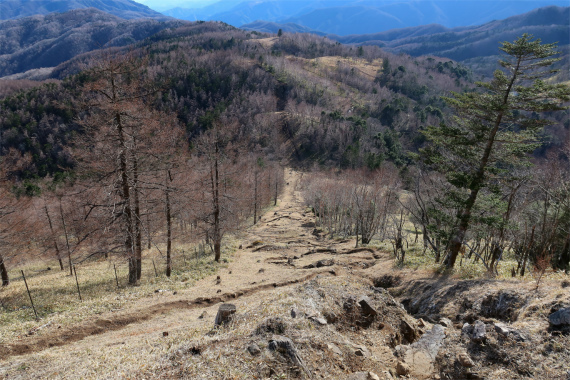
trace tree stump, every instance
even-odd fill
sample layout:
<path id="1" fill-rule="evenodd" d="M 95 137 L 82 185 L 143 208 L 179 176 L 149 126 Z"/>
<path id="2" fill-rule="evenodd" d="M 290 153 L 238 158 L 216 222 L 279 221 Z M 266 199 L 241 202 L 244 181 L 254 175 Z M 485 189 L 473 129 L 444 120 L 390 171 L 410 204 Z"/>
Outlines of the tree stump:
<path id="1" fill-rule="evenodd" d="M 226 323 L 230 322 L 232 318 L 232 315 L 236 313 L 236 306 L 232 304 L 222 304 L 219 308 L 214 322 L 216 327 Z"/>

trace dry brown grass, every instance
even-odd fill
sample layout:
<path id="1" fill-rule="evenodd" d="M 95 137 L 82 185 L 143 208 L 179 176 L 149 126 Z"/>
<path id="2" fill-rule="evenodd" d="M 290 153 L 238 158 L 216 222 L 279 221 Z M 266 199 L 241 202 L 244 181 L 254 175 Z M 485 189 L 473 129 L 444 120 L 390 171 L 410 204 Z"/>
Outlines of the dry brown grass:
<path id="1" fill-rule="evenodd" d="M 212 255 L 196 256 L 193 249 L 187 245 L 183 256 L 181 247 L 175 251 L 172 274 L 170 278 L 165 277 L 165 261 L 156 249 L 146 253 L 143 258 L 141 282 L 139 286 L 130 286 L 126 285 L 128 269 L 126 261 L 117 259 L 99 260 L 81 264 L 76 266 L 82 301 L 79 300 L 75 277 L 70 276 L 68 269 L 60 271 L 57 262 L 36 262 L 23 267 L 31 293 L 40 321 L 36 321 L 25 286 L 18 268 L 11 269 L 12 284 L 0 290 L 0 294 L 4 311 L 0 315 L 0 344 L 8 343 L 28 334 L 31 329 L 49 323 L 59 327 L 66 327 L 107 312 L 127 309 L 143 299 L 156 299 L 175 293 L 186 294 L 196 281 L 214 273 L 221 267 L 227 266 L 228 256 L 235 246 L 227 244 L 224 248 L 224 258 L 221 264 L 214 262 Z M 117 267 L 118 289 L 113 266 Z M 153 261 L 158 273 L 156 277 Z"/>

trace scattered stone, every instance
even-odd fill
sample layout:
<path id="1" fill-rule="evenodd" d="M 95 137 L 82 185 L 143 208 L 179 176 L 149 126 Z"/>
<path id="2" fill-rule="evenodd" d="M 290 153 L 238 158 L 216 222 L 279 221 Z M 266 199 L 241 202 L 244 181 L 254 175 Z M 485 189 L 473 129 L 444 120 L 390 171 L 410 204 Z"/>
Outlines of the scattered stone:
<path id="1" fill-rule="evenodd" d="M 208 314 L 206 311 L 201 312 L 203 313 L 197 318 L 201 319 L 205 318 Z"/>
<path id="2" fill-rule="evenodd" d="M 515 341 L 522 342 L 529 340 L 526 336 L 519 331 L 508 326 L 502 323 L 495 323 L 494 326 L 496 332 L 500 335 L 514 339 Z"/>
<path id="3" fill-rule="evenodd" d="M 322 259 L 311 264 L 304 266 L 303 269 L 319 268 L 324 267 L 332 266 L 335 264 L 334 260 L 330 259 Z"/>
<path id="4" fill-rule="evenodd" d="M 477 320 L 473 326 L 473 331 L 471 336 L 471 340 L 477 343 L 481 343 L 485 341 L 486 339 L 486 328 L 485 324 L 481 321 Z"/>
<path id="5" fill-rule="evenodd" d="M 366 372 L 360 371 L 362 372 L 356 372 L 349 375 L 346 379 L 349 380 L 379 380 L 379 378 L 375 373 L 371 372 Z"/>
<path id="6" fill-rule="evenodd" d="M 297 313 L 296 309 L 292 308 L 290 312 L 292 318 L 296 318 L 297 317 Z"/>
<path id="7" fill-rule="evenodd" d="M 260 269 L 259 269 L 258 273 L 263 273 L 266 271 L 264 270 L 266 269 L 262 268 Z"/>
<path id="8" fill-rule="evenodd" d="M 342 352 L 339 347 L 331 343 L 330 342 L 327 346 L 328 350 L 332 352 L 337 355 L 342 356 L 343 353 Z"/>
<path id="9" fill-rule="evenodd" d="M 396 374 L 399 376 L 405 376 L 409 374 L 410 373 L 410 369 L 409 365 L 403 362 L 399 361 L 396 366 Z"/>
<path id="10" fill-rule="evenodd" d="M 316 322 L 320 325 L 327 325 L 328 323 L 326 319 L 316 316 L 309 316 L 308 319 L 309 319 Z"/>
<path id="11" fill-rule="evenodd" d="M 472 368 L 475 364 L 466 352 L 462 352 L 457 354 L 457 359 L 462 366 L 466 368 Z"/>
<path id="12" fill-rule="evenodd" d="M 221 289 L 219 289 L 218 288 L 217 293 L 221 293 Z"/>
<path id="13" fill-rule="evenodd" d="M 570 307 L 568 308 L 563 308 L 549 315 L 549 323 L 553 326 L 557 327 L 561 327 L 570 325 Z"/>
<path id="14" fill-rule="evenodd" d="M 165 331 L 162 333 L 163 337 L 167 337 L 169 334 L 169 332 L 167 331 Z"/>
<path id="15" fill-rule="evenodd" d="M 175 291 L 174 290 L 173 295 L 176 295 L 177 293 L 177 291 Z"/>
<path id="16" fill-rule="evenodd" d="M 220 325 L 229 323 L 233 317 L 233 314 L 237 313 L 236 312 L 236 306 L 232 304 L 221 304 L 219 308 L 214 322 L 215 326 L 220 326 Z"/>
<path id="17" fill-rule="evenodd" d="M 473 332 L 473 326 L 470 324 L 466 322 L 462 327 L 462 335 L 467 335 L 465 336 L 471 337 L 471 336 Z"/>
<path id="18" fill-rule="evenodd" d="M 261 351 L 257 344 L 253 343 L 247 347 L 248 352 L 253 356 L 256 356 L 260 354 L 261 352 Z"/>
<path id="19" fill-rule="evenodd" d="M 358 356 L 366 358 L 370 357 L 370 352 L 365 346 L 361 345 L 353 345 L 354 349 L 355 349 L 354 353 L 357 357 Z"/>
<path id="20" fill-rule="evenodd" d="M 570 281 L 567 280 L 563 280 L 561 284 L 561 287 L 564 288 L 570 287 Z M 570 371 L 569 374 L 570 376 Z"/>
<path id="21" fill-rule="evenodd" d="M 364 316 L 374 318 L 378 313 L 371 305 L 370 299 L 366 296 L 362 296 L 358 299 L 357 303 L 360 305 L 362 313 Z"/>
<path id="22" fill-rule="evenodd" d="M 276 351 L 280 353 L 290 361 L 294 365 L 304 370 L 309 377 L 312 377 L 312 375 L 308 369 L 299 355 L 291 339 L 281 336 L 275 336 L 274 339 L 270 340 L 268 347 L 271 351 Z"/>
<path id="23" fill-rule="evenodd" d="M 228 273 L 228 274 L 232 274 L 232 273 L 231 269 Z"/>
<path id="24" fill-rule="evenodd" d="M 451 320 L 447 318 L 442 318 L 439 320 L 439 324 L 446 328 L 452 328 L 453 326 L 453 324 Z"/>
<path id="25" fill-rule="evenodd" d="M 239 246 L 239 249 L 243 249 L 243 245 L 241 243 Z"/>

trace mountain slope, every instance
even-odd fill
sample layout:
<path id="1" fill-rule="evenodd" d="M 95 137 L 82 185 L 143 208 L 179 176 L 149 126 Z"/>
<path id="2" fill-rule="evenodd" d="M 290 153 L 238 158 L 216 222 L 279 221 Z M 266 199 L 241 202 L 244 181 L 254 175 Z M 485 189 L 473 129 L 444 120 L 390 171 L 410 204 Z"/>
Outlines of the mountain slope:
<path id="1" fill-rule="evenodd" d="M 131 0 L 28 0 L 0 0 L 0 20 L 14 19 L 37 15 L 43 15 L 51 13 L 61 13 L 76 9 L 95 8 L 125 19 L 145 18 L 166 19 L 167 17 L 143 5 Z"/>
<path id="2" fill-rule="evenodd" d="M 166 28 L 172 28 L 180 26 L 188 22 L 175 20 L 169 21 L 162 21 L 145 19 L 125 20 L 98 10 L 91 8 L 75 10 L 60 14 L 56 13 L 43 16 L 34 16 L 16 20 L 0 21 L 0 77 L 43 67 L 53 67 L 82 53 L 102 48 L 114 46 L 124 46 L 146 38 Z"/>

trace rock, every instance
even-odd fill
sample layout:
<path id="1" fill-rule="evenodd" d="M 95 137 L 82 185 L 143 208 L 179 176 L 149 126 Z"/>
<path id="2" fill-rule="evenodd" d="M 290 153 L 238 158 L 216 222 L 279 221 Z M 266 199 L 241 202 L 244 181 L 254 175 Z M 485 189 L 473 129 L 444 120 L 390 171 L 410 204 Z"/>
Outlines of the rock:
<path id="1" fill-rule="evenodd" d="M 270 340 L 268 347 L 271 351 L 276 351 L 280 353 L 290 361 L 294 365 L 300 368 L 305 371 L 310 378 L 312 375 L 300 357 L 291 339 L 281 336 L 275 336 L 274 339 Z"/>
<path id="2" fill-rule="evenodd" d="M 523 334 L 521 332 L 502 323 L 495 323 L 494 326 L 495 331 L 500 335 L 514 339 L 516 341 L 523 342 L 528 340 L 528 338 Z"/>
<path id="3" fill-rule="evenodd" d="M 408 343 L 412 343 L 417 340 L 417 339 L 419 335 L 415 327 L 405 320 L 401 320 L 400 325 L 400 332 L 402 336 L 407 342 Z"/>
<path id="4" fill-rule="evenodd" d="M 199 317 L 197 318 L 202 319 L 208 315 L 209 314 L 205 311 L 203 311 Z"/>
<path id="5" fill-rule="evenodd" d="M 563 308 L 549 315 L 549 323 L 553 326 L 557 327 L 561 327 L 570 325 L 570 307 L 568 308 Z"/>
<path id="6" fill-rule="evenodd" d="M 403 362 L 399 361 L 396 366 L 396 374 L 399 376 L 405 376 L 409 374 L 410 373 L 410 369 L 409 365 Z"/>
<path id="7" fill-rule="evenodd" d="M 266 271 L 264 270 L 266 269 L 262 268 L 258 270 L 258 273 L 263 273 Z"/>
<path id="8" fill-rule="evenodd" d="M 440 325 L 434 325 L 432 329 L 424 334 L 418 341 L 408 346 L 402 346 L 400 350 L 401 356 L 405 359 L 402 361 L 408 365 L 410 374 L 420 379 L 429 378 L 434 370 L 434 365 L 435 361 L 446 335 L 444 327 Z"/>
<path id="9" fill-rule="evenodd" d="M 327 346 L 328 350 L 330 351 L 337 355 L 342 356 L 343 354 L 339 347 L 331 343 L 327 344 Z"/>
<path id="10" fill-rule="evenodd" d="M 292 308 L 290 312 L 291 318 L 296 318 L 297 316 L 297 312 L 295 308 Z"/>
<path id="11" fill-rule="evenodd" d="M 164 331 L 162 334 L 163 337 L 166 337 L 170 334 L 169 333 L 168 331 Z"/>
<path id="12" fill-rule="evenodd" d="M 355 349 L 354 354 L 357 356 L 363 357 L 367 358 L 370 357 L 370 352 L 365 346 L 359 345 L 353 345 L 354 349 Z"/>
<path id="13" fill-rule="evenodd" d="M 470 324 L 466 322 L 462 327 L 462 335 L 467 335 L 465 336 L 471 337 L 471 336 L 473 332 L 473 326 Z"/>
<path id="14" fill-rule="evenodd" d="M 367 317 L 375 317 L 378 313 L 371 305 L 370 299 L 366 296 L 362 296 L 358 299 L 357 303 L 360 305 L 361 309 L 363 315 Z"/>
<path id="15" fill-rule="evenodd" d="M 373 372 L 368 372 L 368 380 L 380 380 L 379 376 Z"/>
<path id="16" fill-rule="evenodd" d="M 233 316 L 236 312 L 236 306 L 232 304 L 221 304 L 219 308 L 214 322 L 215 326 L 220 326 L 229 322 L 230 322 Z"/>
<path id="17" fill-rule="evenodd" d="M 334 260 L 330 259 L 322 259 L 311 264 L 304 266 L 303 269 L 319 268 L 324 267 L 332 266 L 335 264 Z"/>
<path id="18" fill-rule="evenodd" d="M 253 343 L 247 347 L 248 352 L 253 356 L 256 356 L 260 354 L 261 352 L 261 351 L 257 344 Z"/>
<path id="19" fill-rule="evenodd" d="M 471 336 L 471 340 L 477 343 L 485 342 L 486 338 L 486 327 L 484 323 L 478 319 L 473 326 L 473 331 Z"/>
<path id="20" fill-rule="evenodd" d="M 373 372 L 366 372 L 360 371 L 362 372 L 356 372 L 349 375 L 346 379 L 347 380 L 379 380 L 379 377 Z"/>
<path id="21" fill-rule="evenodd" d="M 462 352 L 457 354 L 457 359 L 462 366 L 466 368 L 472 368 L 475 364 L 466 352 Z"/>
<path id="22" fill-rule="evenodd" d="M 453 326 L 453 324 L 451 320 L 447 318 L 441 318 L 439 322 L 439 324 L 443 326 L 444 327 L 448 328 L 452 328 Z"/>
<path id="23" fill-rule="evenodd" d="M 326 325 L 329 323 L 326 320 L 326 319 L 316 316 L 310 316 L 309 319 L 316 322 L 320 325 Z"/>

